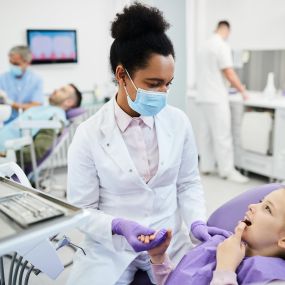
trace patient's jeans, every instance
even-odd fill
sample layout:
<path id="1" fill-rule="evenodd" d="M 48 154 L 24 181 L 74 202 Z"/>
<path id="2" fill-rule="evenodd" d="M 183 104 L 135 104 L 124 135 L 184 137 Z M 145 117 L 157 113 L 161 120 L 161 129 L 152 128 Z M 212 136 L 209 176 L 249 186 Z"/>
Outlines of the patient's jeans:
<path id="1" fill-rule="evenodd" d="M 135 273 L 139 269 L 146 271 L 152 283 L 155 284 L 155 281 L 152 272 L 149 255 L 146 253 L 141 253 L 128 267 L 123 273 L 120 278 L 115 284 L 116 285 L 128 285 L 133 281 Z"/>

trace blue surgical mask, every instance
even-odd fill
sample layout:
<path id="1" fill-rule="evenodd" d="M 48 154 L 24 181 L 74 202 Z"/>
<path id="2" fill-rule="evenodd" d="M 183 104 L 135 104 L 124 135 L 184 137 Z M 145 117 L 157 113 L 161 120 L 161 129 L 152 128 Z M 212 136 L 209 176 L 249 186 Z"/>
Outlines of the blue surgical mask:
<path id="1" fill-rule="evenodd" d="M 11 74 L 15 77 L 21 77 L 23 75 L 23 71 L 22 68 L 16 65 L 11 64 L 10 66 L 10 70 Z"/>
<path id="2" fill-rule="evenodd" d="M 136 90 L 136 97 L 135 101 L 132 101 L 131 97 L 129 95 L 125 86 L 124 86 L 126 94 L 127 94 L 127 100 L 129 105 L 131 109 L 143 116 L 153 116 L 160 112 L 166 105 L 167 103 L 167 93 L 169 92 L 162 92 L 145 90 L 140 88 L 137 88 L 131 78 L 127 70 L 126 71 L 126 72 L 128 76 Z"/>

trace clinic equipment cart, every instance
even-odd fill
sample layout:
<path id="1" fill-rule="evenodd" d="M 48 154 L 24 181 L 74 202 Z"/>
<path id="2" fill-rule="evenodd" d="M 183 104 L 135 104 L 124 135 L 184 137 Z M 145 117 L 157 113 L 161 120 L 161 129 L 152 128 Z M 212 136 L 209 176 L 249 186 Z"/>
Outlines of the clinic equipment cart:
<path id="1" fill-rule="evenodd" d="M 61 200 L 32 188 L 24 186 L 14 181 L 9 177 L 0 176 L 0 269 L 0 285 L 5 285 L 5 275 L 3 261 L 3 256 L 12 252 L 18 252 L 13 257 L 12 264 L 10 268 L 8 285 L 28 284 L 29 276 L 35 268 L 39 269 L 34 273 L 41 272 L 47 274 L 50 278 L 54 279 L 62 272 L 64 268 L 58 256 L 54 245 L 50 240 L 64 229 L 74 227 L 81 223 L 89 216 L 88 211 L 75 207 Z M 21 256 L 15 261 L 17 254 Z"/>

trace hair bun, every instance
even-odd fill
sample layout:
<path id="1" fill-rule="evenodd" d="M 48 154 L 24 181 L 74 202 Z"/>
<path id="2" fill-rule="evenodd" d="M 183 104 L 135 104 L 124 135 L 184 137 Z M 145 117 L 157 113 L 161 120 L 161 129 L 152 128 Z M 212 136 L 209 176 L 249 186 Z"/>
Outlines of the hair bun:
<path id="1" fill-rule="evenodd" d="M 122 13 L 116 13 L 116 19 L 112 22 L 111 29 L 111 34 L 114 39 L 123 40 L 133 39 L 145 34 L 152 33 L 163 33 L 169 28 L 169 24 L 164 19 L 162 13 L 159 9 L 152 7 L 145 6 L 137 2 L 132 5 L 128 7 L 125 7 Z"/>

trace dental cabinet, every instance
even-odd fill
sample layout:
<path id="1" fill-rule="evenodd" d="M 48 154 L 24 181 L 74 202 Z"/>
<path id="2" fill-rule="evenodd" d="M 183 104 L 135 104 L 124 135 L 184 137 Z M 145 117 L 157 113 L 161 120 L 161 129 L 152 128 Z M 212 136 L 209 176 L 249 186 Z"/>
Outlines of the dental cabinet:
<path id="1" fill-rule="evenodd" d="M 249 92 L 249 99 L 244 102 L 239 95 L 229 95 L 231 114 L 235 166 L 241 170 L 253 172 L 267 177 L 271 180 L 285 180 L 285 97 L 266 98 L 261 92 Z M 192 90 L 187 94 L 187 112 L 192 124 L 197 139 L 198 137 L 199 125 L 199 115 L 195 99 L 198 91 Z"/>

